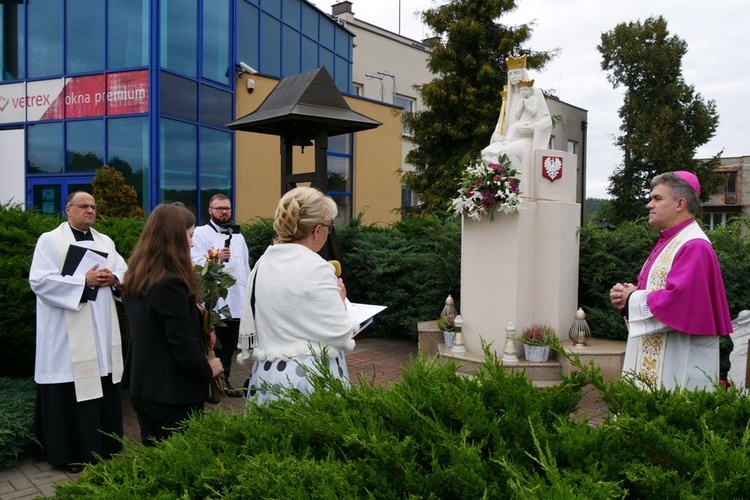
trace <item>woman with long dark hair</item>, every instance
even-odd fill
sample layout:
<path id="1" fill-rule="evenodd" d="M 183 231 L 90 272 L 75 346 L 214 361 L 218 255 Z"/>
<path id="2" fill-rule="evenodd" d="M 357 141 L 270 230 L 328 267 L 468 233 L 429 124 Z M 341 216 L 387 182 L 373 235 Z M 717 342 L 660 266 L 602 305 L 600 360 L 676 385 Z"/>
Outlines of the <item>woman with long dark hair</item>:
<path id="1" fill-rule="evenodd" d="M 142 441 L 146 444 L 169 436 L 180 422 L 196 412 L 202 411 L 209 382 L 223 371 L 220 360 L 216 357 L 208 361 L 203 335 L 202 318 L 198 308 L 198 285 L 190 255 L 196 217 L 182 204 L 160 204 L 150 215 L 129 261 L 122 288 L 131 337 L 124 383 L 130 389 L 131 401 L 140 425 Z"/>

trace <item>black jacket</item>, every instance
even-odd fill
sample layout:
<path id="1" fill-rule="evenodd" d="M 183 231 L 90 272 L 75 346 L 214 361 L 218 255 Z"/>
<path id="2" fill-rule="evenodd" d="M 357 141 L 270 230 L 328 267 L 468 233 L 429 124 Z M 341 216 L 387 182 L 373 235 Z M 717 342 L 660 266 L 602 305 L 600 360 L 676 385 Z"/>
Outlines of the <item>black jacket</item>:
<path id="1" fill-rule="evenodd" d="M 205 399 L 208 385 L 212 378 L 212 371 L 205 355 L 201 313 L 195 303 L 190 300 L 186 283 L 174 273 L 167 273 L 163 279 L 156 285 L 149 295 L 141 299 L 125 295 L 123 299 L 130 328 L 130 342 L 123 382 L 132 394 L 151 401 L 168 404 L 191 404 L 201 402 Z"/>

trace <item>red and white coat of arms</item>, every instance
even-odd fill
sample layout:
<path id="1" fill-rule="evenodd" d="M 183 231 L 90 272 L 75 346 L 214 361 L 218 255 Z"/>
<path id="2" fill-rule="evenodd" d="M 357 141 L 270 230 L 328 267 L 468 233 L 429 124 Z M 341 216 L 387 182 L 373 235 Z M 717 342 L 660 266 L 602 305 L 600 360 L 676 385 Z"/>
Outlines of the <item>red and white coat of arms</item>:
<path id="1" fill-rule="evenodd" d="M 563 174 L 563 158 L 559 156 L 542 156 L 542 176 L 553 182 L 556 180 L 561 178 Z"/>

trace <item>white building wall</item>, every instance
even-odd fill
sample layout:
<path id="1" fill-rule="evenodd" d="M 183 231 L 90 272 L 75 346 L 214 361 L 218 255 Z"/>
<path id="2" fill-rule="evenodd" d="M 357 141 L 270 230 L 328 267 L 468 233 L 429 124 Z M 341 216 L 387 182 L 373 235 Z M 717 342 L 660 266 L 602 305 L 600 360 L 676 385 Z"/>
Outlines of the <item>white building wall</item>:
<path id="1" fill-rule="evenodd" d="M 357 19 L 352 12 L 345 12 L 337 16 L 347 29 L 355 35 L 352 75 L 353 84 L 362 89 L 361 96 L 390 104 L 394 104 L 394 83 L 396 96 L 414 101 L 413 111 L 422 111 L 424 107 L 420 94 L 413 86 L 429 82 L 433 77 L 427 67 L 429 49 L 419 41 L 410 39 Z M 394 171 L 400 167 L 404 170 L 414 169 L 404 161 L 405 156 L 414 147 L 405 136 L 402 151 L 402 164 L 393 166 Z"/>
<path id="2" fill-rule="evenodd" d="M 24 149 L 22 145 L 24 144 L 24 133 L 23 129 L 0 131 L 0 151 L 3 155 L 0 159 L 0 172 L 3 180 L 0 184 L 0 203 L 5 204 L 10 202 L 15 203 L 24 203 L 25 197 L 25 182 Z"/>

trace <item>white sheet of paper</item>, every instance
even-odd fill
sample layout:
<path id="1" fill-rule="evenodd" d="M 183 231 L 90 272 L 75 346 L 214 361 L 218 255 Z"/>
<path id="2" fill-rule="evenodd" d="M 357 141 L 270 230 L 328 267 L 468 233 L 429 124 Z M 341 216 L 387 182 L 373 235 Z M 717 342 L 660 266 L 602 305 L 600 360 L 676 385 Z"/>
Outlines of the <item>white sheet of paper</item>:
<path id="1" fill-rule="evenodd" d="M 386 309 L 388 306 L 357 303 L 353 303 L 346 299 L 346 304 L 348 313 L 353 322 L 359 324 L 361 328 L 363 328 L 371 323 L 374 316 Z"/>
<path id="2" fill-rule="evenodd" d="M 107 264 L 107 258 L 95 252 L 88 248 L 83 257 L 79 263 L 73 275 L 83 275 L 95 265 L 99 265 L 99 269 L 105 268 Z"/>

